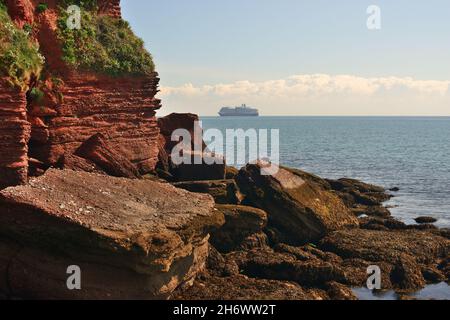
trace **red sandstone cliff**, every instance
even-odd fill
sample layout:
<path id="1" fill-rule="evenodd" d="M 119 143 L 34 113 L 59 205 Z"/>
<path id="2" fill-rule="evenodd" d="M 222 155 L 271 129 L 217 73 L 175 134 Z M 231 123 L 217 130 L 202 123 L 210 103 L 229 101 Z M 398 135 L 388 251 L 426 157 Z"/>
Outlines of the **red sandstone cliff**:
<path id="1" fill-rule="evenodd" d="M 12 90 L 5 84 L 0 84 L 0 130 L 2 154 L 0 158 L 0 188 L 25 182 L 27 178 L 28 162 L 30 158 L 44 169 L 57 165 L 64 156 L 70 156 L 87 140 L 94 135 L 100 133 L 108 139 L 108 144 L 119 154 L 131 162 L 142 175 L 148 173 L 155 169 L 158 156 L 158 141 L 159 131 L 155 115 L 160 106 L 160 100 L 154 98 L 158 91 L 159 78 L 157 73 L 141 76 L 112 77 L 95 73 L 78 72 L 67 67 L 61 58 L 61 47 L 56 34 L 58 0 L 46 1 L 48 8 L 45 12 L 38 13 L 35 9 L 40 2 L 36 0 L 7 0 L 8 12 L 18 27 L 22 28 L 26 24 L 35 24 L 32 36 L 40 45 L 40 50 L 46 59 L 46 65 L 43 90 L 45 95 L 43 101 L 38 105 L 27 100 L 27 93 Z M 121 18 L 120 0 L 98 0 L 99 14 Z M 50 78 L 56 75 L 61 82 L 57 84 L 51 83 Z M 29 89 L 38 83 L 29 83 Z"/>

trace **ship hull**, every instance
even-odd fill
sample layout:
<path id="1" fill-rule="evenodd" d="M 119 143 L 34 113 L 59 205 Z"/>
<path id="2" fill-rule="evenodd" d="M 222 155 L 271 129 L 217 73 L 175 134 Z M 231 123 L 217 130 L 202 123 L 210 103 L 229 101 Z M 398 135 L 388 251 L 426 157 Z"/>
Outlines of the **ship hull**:
<path id="1" fill-rule="evenodd" d="M 218 114 L 222 117 L 257 117 L 260 115 L 258 114 L 224 114 L 220 113 Z"/>

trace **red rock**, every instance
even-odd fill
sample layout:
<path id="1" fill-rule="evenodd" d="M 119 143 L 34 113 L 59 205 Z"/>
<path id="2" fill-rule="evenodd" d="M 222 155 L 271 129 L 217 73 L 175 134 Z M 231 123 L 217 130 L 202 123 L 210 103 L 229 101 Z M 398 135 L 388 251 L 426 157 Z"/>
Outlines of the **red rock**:
<path id="1" fill-rule="evenodd" d="M 159 168 L 169 168 L 170 174 L 174 177 L 176 181 L 193 181 L 216 180 L 221 180 L 225 179 L 226 166 L 224 160 L 221 156 L 212 154 L 206 150 L 206 145 L 203 140 L 203 134 L 202 129 L 199 124 L 199 119 L 197 115 L 191 114 L 181 114 L 175 113 L 157 120 L 160 128 L 161 136 L 161 140 L 160 145 L 164 145 L 164 151 L 161 152 Z M 187 150 L 183 150 L 183 155 L 190 157 L 190 162 L 187 163 L 177 164 L 173 161 L 171 156 L 174 149 L 181 141 L 175 138 L 172 142 L 172 137 L 177 129 L 183 129 L 189 132 L 191 140 L 191 146 Z M 195 159 L 197 158 L 201 159 L 199 164 Z"/>
<path id="2" fill-rule="evenodd" d="M 57 166 L 63 158 L 70 157 L 84 142 L 97 133 L 103 134 L 107 139 L 110 147 L 122 155 L 141 174 L 146 174 L 154 171 L 158 160 L 158 144 L 159 130 L 155 113 L 161 106 L 160 100 L 155 98 L 158 91 L 159 78 L 157 73 L 140 76 L 111 77 L 94 73 L 78 72 L 69 69 L 62 59 L 62 49 L 57 34 L 57 7 L 61 1 L 47 1 L 48 9 L 40 13 L 35 10 L 39 2 L 28 0 L 7 0 L 8 12 L 19 27 L 29 24 L 33 26 L 32 38 L 38 42 L 40 51 L 45 57 L 46 63 L 45 74 L 49 79 L 40 81 L 39 88 L 44 94 L 43 100 L 38 103 L 31 101 L 27 102 L 24 95 L 13 92 L 2 82 L 0 86 L 0 129 L 2 136 L 0 162 L 0 188 L 26 182 L 27 178 L 27 157 L 34 158 L 43 163 L 45 167 Z M 99 13 L 121 18 L 120 0 L 102 0 L 98 2 Z M 56 85 L 50 80 L 53 76 L 60 80 L 60 84 Z M 77 167 L 82 168 L 84 163 Z M 32 86 L 36 85 L 33 80 Z"/>
<path id="3" fill-rule="evenodd" d="M 159 131 L 156 120 L 155 113 L 160 107 L 160 101 L 154 97 L 157 92 L 158 79 L 156 73 L 150 78 L 128 78 L 116 79 L 100 76 L 78 74 L 64 80 L 64 86 L 61 91 L 65 101 L 54 108 L 58 116 L 47 116 L 45 124 L 49 133 L 48 141 L 44 143 L 36 141 L 30 151 L 32 156 L 51 166 L 56 164 L 63 155 L 74 153 L 82 143 L 97 133 L 101 133 L 108 138 L 108 142 L 114 150 L 119 150 L 143 175 L 154 170 L 158 159 L 158 141 Z"/>
<path id="4" fill-rule="evenodd" d="M 76 155 L 91 161 L 97 165 L 110 175 L 118 177 L 135 178 L 139 178 L 140 176 L 139 172 L 125 156 L 113 148 L 109 143 L 106 137 L 101 134 L 96 134 L 82 144 L 76 152 Z"/>
<path id="5" fill-rule="evenodd" d="M 35 8 L 31 0 L 6 0 L 6 4 L 8 9 L 8 12 L 14 22 L 21 28 L 26 24 L 32 25 L 34 21 L 34 12 Z"/>
<path id="6" fill-rule="evenodd" d="M 97 0 L 97 3 L 99 10 L 98 9 L 99 14 L 110 15 L 108 16 L 117 17 L 121 17 L 121 15 L 120 0 Z"/>
<path id="7" fill-rule="evenodd" d="M 190 284 L 199 272 L 204 270 L 208 253 L 209 232 L 225 223 L 223 216 L 214 209 L 214 201 L 209 195 L 195 194 L 175 188 L 169 184 L 145 180 L 134 180 L 66 170 L 49 169 L 44 176 L 31 180 L 29 185 L 5 189 L 0 194 L 0 292 L 10 297 L 38 299 L 166 299 L 178 286 Z M 82 290 L 67 290 L 67 267 L 75 264 L 81 268 Z M 5 241 L 5 237 L 15 241 Z"/>
<path id="8" fill-rule="evenodd" d="M 89 160 L 79 157 L 75 155 L 67 154 L 62 157 L 59 162 L 57 167 L 61 169 L 66 169 L 76 171 L 82 171 L 86 172 L 102 174 L 106 174 L 100 167 L 93 162 Z"/>
<path id="9" fill-rule="evenodd" d="M 193 145 L 196 140 L 203 144 L 203 136 L 195 136 L 196 123 L 198 123 L 199 119 L 198 115 L 187 113 L 185 114 L 173 113 L 165 117 L 158 119 L 158 124 L 161 133 L 165 140 L 165 148 L 168 152 L 170 154 L 174 146 L 178 144 L 178 141 L 171 141 L 172 133 L 178 129 L 184 129 L 188 131 L 191 135 Z M 198 132 L 200 132 L 199 127 L 197 127 Z"/>
<path id="10" fill-rule="evenodd" d="M 20 184 L 26 182 L 28 173 L 28 143 L 30 135 L 30 125 L 26 118 L 26 98 L 24 93 L 16 89 L 12 89 L 11 86 L 2 79 L 0 79 L 0 172 L 0 189 L 8 186 Z"/>

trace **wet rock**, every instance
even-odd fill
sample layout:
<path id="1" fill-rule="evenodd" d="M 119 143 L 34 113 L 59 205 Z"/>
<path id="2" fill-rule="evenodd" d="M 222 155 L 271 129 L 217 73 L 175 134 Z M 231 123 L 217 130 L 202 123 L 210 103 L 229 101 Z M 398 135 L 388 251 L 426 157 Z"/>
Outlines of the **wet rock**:
<path id="1" fill-rule="evenodd" d="M 220 253 L 211 245 L 209 247 L 209 253 L 206 265 L 209 273 L 221 277 L 225 277 L 234 275 L 239 274 L 239 268 L 235 261 L 231 259 L 226 258 Z"/>
<path id="2" fill-rule="evenodd" d="M 400 188 L 396 187 L 392 187 L 394 188 L 389 189 L 389 191 L 394 192 L 399 192 L 400 190 Z"/>
<path id="3" fill-rule="evenodd" d="M 345 271 L 346 277 L 345 285 L 350 285 L 354 287 L 367 287 L 367 282 L 369 275 L 367 271 L 369 266 L 378 266 L 381 271 L 381 290 L 388 290 L 393 289 L 393 285 L 391 281 L 390 275 L 393 269 L 393 265 L 391 263 L 381 262 L 372 262 L 361 259 L 355 258 L 353 259 L 345 259 L 341 265 L 341 268 Z"/>
<path id="4" fill-rule="evenodd" d="M 137 178 L 142 177 L 137 169 L 119 150 L 115 150 L 109 143 L 107 138 L 101 134 L 96 134 L 82 144 L 75 154 L 78 156 L 93 162 L 108 174 L 116 177 Z"/>
<path id="5" fill-rule="evenodd" d="M 267 223 L 267 214 L 262 210 L 250 207 L 233 205 L 216 205 L 217 210 L 225 215 L 225 224 L 216 231 L 212 233 L 210 241 L 214 247 L 218 249 L 221 252 L 227 253 L 243 247 L 243 245 L 247 248 L 254 246 L 264 245 L 264 236 L 257 236 L 261 234 Z M 251 237 L 253 237 L 253 245 Z"/>
<path id="6" fill-rule="evenodd" d="M 360 226 L 362 229 L 375 230 L 383 231 L 394 230 L 404 230 L 408 229 L 408 226 L 404 223 L 393 218 L 389 217 L 389 218 L 367 217 L 365 218 L 361 218 L 360 221 Z"/>
<path id="7" fill-rule="evenodd" d="M 388 218 L 391 216 L 391 213 L 386 207 L 378 205 L 370 206 L 363 206 L 359 205 L 355 208 L 352 208 L 352 212 L 357 216 L 366 215 L 371 217 Z"/>
<path id="8" fill-rule="evenodd" d="M 184 151 L 184 153 L 190 160 L 177 165 L 171 163 L 171 173 L 177 181 L 194 181 L 217 180 L 225 180 L 225 163 L 222 156 L 213 154 L 206 152 L 198 152 Z M 196 163 L 196 158 L 201 159 Z"/>
<path id="9" fill-rule="evenodd" d="M 446 257 L 439 263 L 438 268 L 442 273 L 446 276 L 447 282 L 450 282 L 450 255 L 449 255 Z"/>
<path id="10" fill-rule="evenodd" d="M 228 277 L 220 277 L 203 274 L 194 282 L 192 287 L 185 290 L 177 290 L 171 298 L 175 300 L 325 300 L 329 298 L 325 291 L 317 289 L 304 289 L 297 284 L 292 282 L 260 279 L 249 278 L 243 275 L 235 275 Z"/>
<path id="11" fill-rule="evenodd" d="M 385 189 L 381 187 L 369 184 L 353 179 L 340 179 L 338 180 L 327 180 L 333 190 L 338 194 L 348 207 L 353 208 L 372 207 L 379 207 L 378 214 L 379 216 L 382 212 L 380 208 L 382 208 L 381 204 L 391 198 L 392 196 L 386 193 Z M 383 217 L 386 213 L 384 210 Z"/>
<path id="12" fill-rule="evenodd" d="M 394 268 L 391 273 L 391 281 L 395 286 L 397 288 L 403 291 L 417 291 L 425 287 L 426 283 L 424 278 L 420 266 L 416 262 L 414 258 L 407 256 L 400 256 L 397 262 L 395 263 Z"/>
<path id="13" fill-rule="evenodd" d="M 448 228 L 441 228 L 443 229 L 432 230 L 430 231 L 440 236 L 450 240 L 450 229 Z"/>
<path id="14" fill-rule="evenodd" d="M 414 220 L 419 224 L 429 224 L 436 223 L 437 221 L 437 219 L 432 217 L 419 217 Z"/>
<path id="15" fill-rule="evenodd" d="M 340 265 L 343 261 L 340 257 L 333 253 L 329 252 L 324 252 L 310 245 L 299 247 L 294 247 L 284 244 L 277 244 L 274 249 L 277 252 L 290 254 L 295 256 L 298 260 L 302 261 L 306 261 L 316 259 L 332 263 L 336 265 Z"/>
<path id="16" fill-rule="evenodd" d="M 359 300 L 350 288 L 342 284 L 335 282 L 330 282 L 326 284 L 326 290 L 331 300 L 338 300 L 342 301 L 353 300 Z"/>
<path id="17" fill-rule="evenodd" d="M 268 246 L 269 242 L 267 234 L 264 232 L 258 232 L 260 233 L 255 233 L 246 237 L 239 246 L 237 250 L 251 250 L 257 248 L 263 248 Z"/>
<path id="18" fill-rule="evenodd" d="M 208 195 L 190 193 L 167 184 L 144 180 L 130 180 L 80 172 L 50 169 L 44 176 L 31 180 L 29 185 L 5 189 L 0 194 L 0 238 L 7 237 L 24 249 L 18 250 L 2 241 L 2 246 L 15 252 L 12 256 L 7 254 L 3 256 L 0 279 L 7 279 L 9 287 L 1 289 L 16 297 L 36 299 L 143 299 L 166 298 L 180 285 L 191 283 L 197 274 L 204 269 L 208 253 L 209 232 L 225 223 L 223 216 L 214 209 L 213 199 Z M 82 290 L 68 291 L 66 285 L 67 267 L 73 265 L 80 266 L 83 275 Z M 4 263 L 6 256 L 8 268 L 5 274 Z"/>
<path id="19" fill-rule="evenodd" d="M 438 227 L 433 224 L 420 224 L 416 225 L 408 225 L 407 228 L 412 230 L 416 230 L 433 231 L 437 231 L 438 229 Z"/>
<path id="20" fill-rule="evenodd" d="M 210 194 L 215 200 L 216 204 L 240 204 L 243 199 L 243 196 L 240 192 L 234 180 L 214 180 L 210 181 L 197 181 L 179 182 L 172 184 L 178 188 L 187 190 L 191 192 L 202 193 Z"/>
<path id="21" fill-rule="evenodd" d="M 343 270 L 338 266 L 331 263 L 322 261 L 317 259 L 302 261 L 297 260 L 294 255 L 278 253 L 268 248 L 256 249 L 245 252 L 236 252 L 230 255 L 237 263 L 242 273 L 250 277 L 286 281 L 293 281 L 305 286 L 318 287 L 330 281 L 337 281 L 339 282 L 346 281 L 346 276 Z"/>
<path id="22" fill-rule="evenodd" d="M 299 245 L 319 239 L 331 231 L 340 229 L 349 226 L 358 226 L 358 221 L 338 197 L 314 182 L 305 180 L 288 170 L 281 168 L 277 174 L 272 176 L 261 175 L 262 163 L 248 165 L 240 171 L 236 179 L 241 192 L 246 195 L 246 201 L 266 211 L 269 218 L 269 227 L 275 232 L 279 241 L 293 245 Z"/>
<path id="23" fill-rule="evenodd" d="M 428 283 L 439 283 L 445 281 L 446 281 L 446 277 L 438 268 L 430 266 L 422 266 L 421 271 L 424 278 L 427 282 Z"/>
<path id="24" fill-rule="evenodd" d="M 320 248 L 324 250 L 333 252 L 345 259 L 354 258 L 358 258 L 373 262 L 382 261 L 393 263 L 397 263 L 398 257 L 402 255 L 408 255 L 414 258 L 417 262 L 427 264 L 433 263 L 439 258 L 446 255 L 449 251 L 450 245 L 450 241 L 446 239 L 428 232 L 412 230 L 400 231 L 378 231 L 358 229 L 335 231 L 321 241 Z"/>
<path id="25" fill-rule="evenodd" d="M 226 170 L 225 175 L 226 175 L 226 179 L 233 179 L 238 175 L 239 171 L 238 169 L 234 167 L 226 166 Z"/>

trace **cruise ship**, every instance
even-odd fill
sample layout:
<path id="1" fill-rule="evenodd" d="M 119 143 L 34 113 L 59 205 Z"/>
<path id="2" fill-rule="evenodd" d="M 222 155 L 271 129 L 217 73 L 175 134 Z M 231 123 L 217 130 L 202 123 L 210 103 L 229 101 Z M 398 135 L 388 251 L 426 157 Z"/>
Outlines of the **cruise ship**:
<path id="1" fill-rule="evenodd" d="M 255 117 L 259 116 L 259 112 L 257 109 L 249 107 L 244 104 L 242 105 L 243 106 L 231 108 L 233 107 L 225 107 L 220 110 L 219 115 L 222 117 L 238 116 L 245 117 Z"/>

